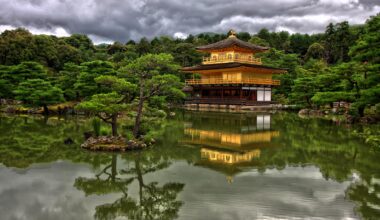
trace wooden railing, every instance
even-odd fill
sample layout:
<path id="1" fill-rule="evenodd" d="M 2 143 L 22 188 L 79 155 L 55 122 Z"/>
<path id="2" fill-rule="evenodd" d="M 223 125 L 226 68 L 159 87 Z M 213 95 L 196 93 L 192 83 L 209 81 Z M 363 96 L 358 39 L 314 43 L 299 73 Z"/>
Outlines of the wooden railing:
<path id="1" fill-rule="evenodd" d="M 263 105 L 274 104 L 277 102 L 271 101 L 260 101 L 248 100 L 245 98 L 226 98 L 217 97 L 213 98 L 188 98 L 185 100 L 185 104 L 210 104 L 229 105 Z"/>
<path id="2" fill-rule="evenodd" d="M 262 58 L 248 57 L 241 57 L 237 58 L 233 57 L 203 57 L 203 64 L 210 64 L 225 63 L 234 62 L 245 63 L 261 65 L 262 64 L 261 59 Z"/>
<path id="3" fill-rule="evenodd" d="M 218 78 L 215 78 L 211 79 L 192 79 L 186 80 L 186 84 L 189 85 L 205 85 L 224 84 L 248 84 L 267 85 L 280 85 L 280 81 L 279 80 L 265 79 L 258 78 L 254 79 L 237 79 L 233 80 Z"/>

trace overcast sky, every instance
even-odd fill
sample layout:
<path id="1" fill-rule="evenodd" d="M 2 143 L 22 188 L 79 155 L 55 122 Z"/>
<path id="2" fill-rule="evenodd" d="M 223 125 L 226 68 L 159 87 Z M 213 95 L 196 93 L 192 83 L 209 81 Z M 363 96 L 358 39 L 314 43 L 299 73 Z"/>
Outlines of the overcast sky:
<path id="1" fill-rule="evenodd" d="M 181 37 L 202 32 L 217 32 L 224 33 L 232 28 L 238 31 L 245 31 L 254 33 L 264 27 L 274 31 L 285 30 L 291 32 L 313 33 L 324 31 L 325 26 L 330 22 L 338 22 L 346 20 L 353 24 L 364 23 L 367 18 L 380 12 L 380 0 L 74 0 L 0 0 L 0 32 L 17 27 L 24 27 L 36 34 L 54 34 L 60 36 L 65 36 L 75 33 L 81 33 L 89 35 L 96 43 L 116 41 L 126 42 L 130 39 L 137 40 L 144 36 L 149 38 L 160 35 L 167 35 L 177 37 Z"/>

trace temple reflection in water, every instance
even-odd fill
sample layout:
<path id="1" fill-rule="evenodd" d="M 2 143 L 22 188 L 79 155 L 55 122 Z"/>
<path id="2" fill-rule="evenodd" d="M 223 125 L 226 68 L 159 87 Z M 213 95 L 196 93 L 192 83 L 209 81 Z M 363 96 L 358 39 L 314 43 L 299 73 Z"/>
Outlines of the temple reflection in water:
<path id="1" fill-rule="evenodd" d="M 231 180 L 233 175 L 241 171 L 241 167 L 254 166 L 255 160 L 259 160 L 262 148 L 272 147 L 272 139 L 279 136 L 279 131 L 271 130 L 271 115 L 263 113 L 250 115 L 240 114 L 229 114 L 229 117 L 223 117 L 222 113 L 218 114 L 198 113 L 189 113 L 188 117 L 192 118 L 186 123 L 184 131 L 185 137 L 182 141 L 186 144 L 200 147 L 201 160 L 197 165 L 210 168 L 227 174 L 227 178 Z"/>

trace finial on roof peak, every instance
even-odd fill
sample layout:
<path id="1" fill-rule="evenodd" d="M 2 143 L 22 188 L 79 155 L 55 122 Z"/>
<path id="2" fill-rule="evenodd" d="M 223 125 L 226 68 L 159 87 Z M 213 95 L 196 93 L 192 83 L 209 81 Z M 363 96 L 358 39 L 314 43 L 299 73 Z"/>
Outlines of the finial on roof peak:
<path id="1" fill-rule="evenodd" d="M 231 29 L 228 33 L 228 37 L 231 38 L 232 37 L 236 37 L 236 34 L 235 30 Z"/>

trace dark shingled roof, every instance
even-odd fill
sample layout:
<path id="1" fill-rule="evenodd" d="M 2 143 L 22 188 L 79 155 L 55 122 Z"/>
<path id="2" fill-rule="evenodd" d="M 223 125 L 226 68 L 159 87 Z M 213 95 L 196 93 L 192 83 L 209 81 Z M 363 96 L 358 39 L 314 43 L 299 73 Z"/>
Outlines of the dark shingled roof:
<path id="1" fill-rule="evenodd" d="M 286 72 L 287 70 L 287 69 L 271 67 L 262 65 L 253 64 L 241 63 L 236 62 L 232 62 L 230 63 L 211 64 L 205 65 L 199 65 L 190 67 L 186 67 L 182 68 L 182 71 L 192 71 L 203 70 L 222 69 L 230 68 L 243 67 L 255 67 L 264 69 L 277 70 L 281 72 Z"/>
<path id="2" fill-rule="evenodd" d="M 269 49 L 269 48 L 251 44 L 247 42 L 241 40 L 234 36 L 232 36 L 225 39 L 212 44 L 196 47 L 197 50 L 209 50 L 227 48 L 236 45 L 236 46 L 244 48 L 251 50 L 258 51 L 264 51 Z"/>

